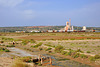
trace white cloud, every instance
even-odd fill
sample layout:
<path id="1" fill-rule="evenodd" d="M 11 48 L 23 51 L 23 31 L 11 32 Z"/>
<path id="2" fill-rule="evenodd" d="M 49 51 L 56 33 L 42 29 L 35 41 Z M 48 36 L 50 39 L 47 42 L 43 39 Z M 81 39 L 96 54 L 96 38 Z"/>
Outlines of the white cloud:
<path id="1" fill-rule="evenodd" d="M 19 4 L 23 2 L 25 0 L 0 0 L 0 6 L 7 7 L 14 7 Z"/>
<path id="2" fill-rule="evenodd" d="M 35 12 L 32 10 L 24 10 L 20 12 L 23 18 L 26 19 L 33 19 L 35 16 Z"/>

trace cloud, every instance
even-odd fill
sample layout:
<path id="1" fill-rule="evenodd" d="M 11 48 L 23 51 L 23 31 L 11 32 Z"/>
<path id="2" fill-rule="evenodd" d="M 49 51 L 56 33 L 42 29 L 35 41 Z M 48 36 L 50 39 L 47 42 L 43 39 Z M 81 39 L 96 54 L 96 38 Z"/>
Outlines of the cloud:
<path id="1" fill-rule="evenodd" d="M 0 6 L 7 7 L 14 7 L 19 4 L 23 2 L 25 0 L 0 0 Z"/>
<path id="2" fill-rule="evenodd" d="M 22 18 L 26 20 L 26 19 L 29 20 L 33 19 L 35 16 L 35 12 L 32 10 L 22 10 L 24 11 L 20 11 L 20 15 L 21 13 Z"/>

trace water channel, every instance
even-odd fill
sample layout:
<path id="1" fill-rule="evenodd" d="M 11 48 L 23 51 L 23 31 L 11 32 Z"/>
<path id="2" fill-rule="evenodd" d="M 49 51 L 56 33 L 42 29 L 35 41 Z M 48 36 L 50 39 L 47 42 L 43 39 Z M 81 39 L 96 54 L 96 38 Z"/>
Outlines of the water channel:
<path id="1" fill-rule="evenodd" d="M 50 57 L 55 60 L 52 61 L 52 65 L 54 65 L 62 67 L 91 67 L 91 66 L 84 64 L 71 60 L 64 58 L 50 55 L 44 54 L 42 55 Z M 10 55 L 23 56 L 21 57 L 26 56 L 31 56 L 38 57 L 38 55 L 33 55 L 25 51 L 18 48 L 7 48 L 12 52 L 7 54 L 2 54 L 0 57 L 2 57 L 6 56 L 10 57 Z M 46 62 L 45 61 L 45 63 L 46 63 Z M 47 66 L 48 66 L 48 65 L 47 64 Z"/>

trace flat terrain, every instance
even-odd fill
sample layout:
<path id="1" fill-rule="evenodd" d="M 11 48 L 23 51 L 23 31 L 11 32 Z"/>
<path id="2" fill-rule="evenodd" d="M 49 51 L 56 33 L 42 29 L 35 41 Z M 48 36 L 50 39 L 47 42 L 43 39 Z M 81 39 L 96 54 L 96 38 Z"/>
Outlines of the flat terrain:
<path id="1" fill-rule="evenodd" d="M 0 33 L 1 37 L 0 35 L 0 41 L 5 41 L 2 43 L 0 43 L 1 46 L 4 47 L 1 45 L 5 45 L 4 46 L 12 44 L 13 40 L 14 41 L 17 43 L 16 46 L 16 47 L 24 50 L 29 52 L 28 56 L 29 54 L 29 56 L 33 55 L 44 54 L 48 54 L 49 51 L 45 51 L 47 50 L 45 49 L 52 48 L 51 51 L 52 52 L 51 55 L 58 55 L 58 57 L 62 57 L 69 58 L 69 59 L 77 61 L 82 63 L 91 65 L 95 67 L 99 67 L 100 65 L 100 59 L 96 60 L 94 64 L 94 62 L 90 62 L 88 58 L 86 59 L 76 58 L 75 59 L 69 56 L 64 56 L 58 53 L 55 53 L 54 51 L 56 46 L 60 45 L 64 47 L 64 51 L 68 51 L 67 52 L 70 50 L 77 51 L 79 49 L 80 49 L 82 53 L 79 54 L 82 54 L 90 56 L 100 55 L 100 33 L 90 32 L 92 33 L 88 33 L 82 32 L 84 33 L 79 33 L 75 32 L 77 33 Z M 20 56 L 22 52 L 21 51 L 16 49 L 18 51 L 14 53 L 15 49 L 13 52 L 13 48 L 9 49 L 11 50 L 11 52 L 7 54 L 11 54 L 10 53 L 17 56 L 17 55 Z M 38 44 L 41 43 L 42 43 L 42 45 L 36 48 L 33 48 L 33 46 Z M 34 40 L 35 42 L 33 43 L 32 41 L 32 44 L 30 40 Z M 0 52 L 0 54 L 4 55 L 3 54 L 3 52 Z M 26 56 L 26 53 L 22 54 Z M 4 52 L 5 56 L 7 53 Z M 42 51 L 39 49 L 42 48 Z M 5 57 L 3 57 L 1 58 L 0 59 L 3 60 L 1 59 Z M 24 44 L 22 43 L 25 42 Z M 9 62 L 4 62 L 7 63 Z M 83 61 L 84 59 L 84 63 Z M 2 62 L 1 60 L 0 62 Z"/>
<path id="2" fill-rule="evenodd" d="M 10 58 L 2 57 L 0 57 L 0 67 L 11 67 L 11 63 L 12 64 L 14 60 Z"/>

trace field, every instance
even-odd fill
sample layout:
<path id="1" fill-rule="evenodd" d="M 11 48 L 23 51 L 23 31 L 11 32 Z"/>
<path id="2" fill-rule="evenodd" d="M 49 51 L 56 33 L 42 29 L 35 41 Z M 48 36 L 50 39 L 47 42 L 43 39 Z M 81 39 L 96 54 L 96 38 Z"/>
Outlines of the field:
<path id="1" fill-rule="evenodd" d="M 73 33 L 0 33 L 0 45 L 1 45 L 0 47 L 11 47 L 11 48 L 14 46 L 8 46 L 11 45 L 14 40 L 16 44 L 15 43 L 15 48 L 19 48 L 29 52 L 29 53 L 38 55 L 39 54 L 47 54 L 54 55 L 54 57 L 57 53 L 58 57 L 63 57 L 68 58 L 72 60 L 74 60 L 78 62 L 90 65 L 94 67 L 99 67 L 100 65 L 100 33 L 92 32 L 87 33 L 85 32 L 79 32 L 81 33 L 75 32 L 71 32 Z M 4 52 L 0 52 L 0 54 L 6 53 Z"/>

